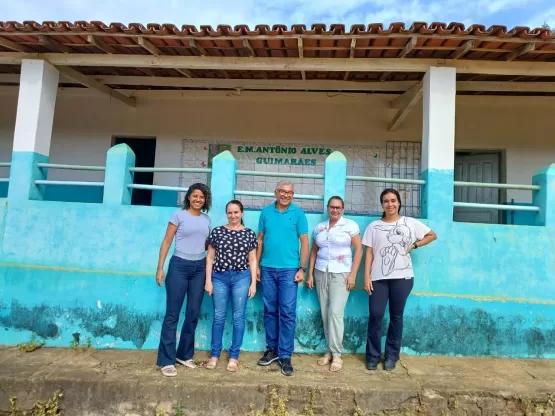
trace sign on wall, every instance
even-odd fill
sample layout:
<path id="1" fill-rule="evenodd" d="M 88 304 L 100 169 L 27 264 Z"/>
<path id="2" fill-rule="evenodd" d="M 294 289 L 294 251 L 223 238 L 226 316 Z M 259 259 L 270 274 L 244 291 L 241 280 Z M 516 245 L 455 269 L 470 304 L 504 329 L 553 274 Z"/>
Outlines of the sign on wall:
<path id="1" fill-rule="evenodd" d="M 231 151 L 237 161 L 238 169 L 266 172 L 285 172 L 323 174 L 325 158 L 335 150 L 342 152 L 347 158 L 347 175 L 358 176 L 419 179 L 420 175 L 420 143 L 406 142 L 377 142 L 366 145 L 320 145 L 293 143 L 279 144 L 236 142 L 232 143 L 211 143 L 184 139 L 182 142 L 181 167 L 211 167 L 213 157 L 225 150 Z M 391 187 L 398 189 L 402 197 L 406 215 L 420 216 L 420 186 L 357 181 L 347 181 L 345 212 L 360 214 L 375 214 L 380 212 L 379 195 L 384 188 Z M 281 178 L 261 176 L 251 176 L 237 175 L 237 189 L 246 191 L 273 192 Z M 293 178 L 296 194 L 323 195 L 324 189 L 323 180 L 316 179 Z M 185 187 L 197 181 L 209 183 L 209 175 L 203 174 L 184 173 L 179 176 L 178 186 Z M 242 196 L 241 200 L 246 208 L 261 208 L 272 202 L 273 198 Z M 296 200 L 307 211 L 321 212 L 323 208 L 323 201 Z M 179 201 L 184 197 L 180 194 Z"/>

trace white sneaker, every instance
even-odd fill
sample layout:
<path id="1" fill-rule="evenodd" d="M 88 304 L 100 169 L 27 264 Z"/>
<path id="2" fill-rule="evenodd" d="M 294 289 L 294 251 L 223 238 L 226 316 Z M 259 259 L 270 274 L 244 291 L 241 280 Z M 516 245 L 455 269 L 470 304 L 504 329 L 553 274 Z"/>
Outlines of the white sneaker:
<path id="1" fill-rule="evenodd" d="M 186 360 L 181 360 L 176 358 L 176 362 L 186 367 L 193 369 L 197 368 L 197 367 L 193 361 L 192 359 Z"/>

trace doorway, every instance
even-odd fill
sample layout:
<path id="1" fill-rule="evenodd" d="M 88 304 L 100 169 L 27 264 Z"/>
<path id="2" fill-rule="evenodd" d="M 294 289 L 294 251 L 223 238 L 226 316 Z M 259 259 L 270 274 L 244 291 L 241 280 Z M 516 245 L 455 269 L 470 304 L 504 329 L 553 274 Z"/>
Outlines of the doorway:
<path id="1" fill-rule="evenodd" d="M 155 162 L 156 142 L 156 138 L 138 138 L 116 137 L 113 142 L 113 145 L 122 144 L 122 143 L 126 144 L 132 149 L 136 157 L 135 167 L 154 167 Z M 152 203 L 152 190 L 133 189 L 131 205 L 145 205 L 150 206 Z M 134 184 L 153 185 L 154 172 L 134 172 Z"/>
<path id="2" fill-rule="evenodd" d="M 455 153 L 455 181 L 491 183 L 499 183 L 501 174 L 501 152 L 497 151 L 485 152 L 471 152 L 473 151 L 464 152 L 460 151 Z M 484 204 L 500 204 L 501 198 L 501 193 L 499 189 L 495 188 L 455 187 L 454 198 L 455 202 L 481 203 Z M 454 221 L 460 222 L 494 224 L 500 223 L 502 217 L 499 210 L 489 209 L 464 208 L 456 207 L 454 210 Z"/>

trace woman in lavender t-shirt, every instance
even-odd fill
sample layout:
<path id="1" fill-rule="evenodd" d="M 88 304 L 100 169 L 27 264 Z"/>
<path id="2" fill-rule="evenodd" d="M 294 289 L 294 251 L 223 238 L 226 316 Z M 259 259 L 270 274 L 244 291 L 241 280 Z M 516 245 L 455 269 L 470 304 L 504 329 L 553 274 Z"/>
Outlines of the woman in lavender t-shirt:
<path id="1" fill-rule="evenodd" d="M 170 220 L 160 249 L 156 279 L 158 285 L 162 286 L 165 280 L 166 296 L 166 312 L 162 327 L 158 353 L 157 364 L 165 376 L 177 376 L 175 365 L 176 362 L 188 368 L 196 368 L 193 360 L 194 350 L 195 332 L 203 299 L 206 268 L 206 243 L 210 230 L 210 217 L 201 211 L 208 212 L 211 205 L 211 192 L 205 184 L 195 183 L 188 190 L 184 199 L 184 208 L 174 213 Z M 186 314 L 180 337 L 179 344 L 176 352 L 176 331 L 180 312 L 186 295 L 187 297 Z M 175 249 L 169 263 L 168 272 L 165 279 L 163 267 L 169 250 L 175 237 Z"/>

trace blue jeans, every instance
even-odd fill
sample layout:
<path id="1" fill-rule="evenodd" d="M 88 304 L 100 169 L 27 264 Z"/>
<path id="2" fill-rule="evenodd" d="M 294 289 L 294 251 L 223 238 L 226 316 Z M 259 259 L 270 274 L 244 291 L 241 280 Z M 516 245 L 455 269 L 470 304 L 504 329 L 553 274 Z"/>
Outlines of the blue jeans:
<path id="1" fill-rule="evenodd" d="M 245 313 L 251 279 L 250 270 L 240 271 L 229 270 L 224 272 L 213 272 L 212 276 L 214 313 L 212 329 L 211 357 L 219 357 L 222 349 L 222 340 L 227 312 L 228 302 L 231 294 L 231 300 L 233 321 L 232 342 L 229 352 L 229 358 L 238 360 L 244 335 L 246 323 L 246 315 Z"/>
<path id="2" fill-rule="evenodd" d="M 157 366 L 175 365 L 176 357 L 182 360 L 188 360 L 193 358 L 194 350 L 195 334 L 204 293 L 206 266 L 206 259 L 196 260 L 185 260 L 173 255 L 170 260 L 167 275 L 165 280 L 166 296 L 166 312 L 162 327 L 157 362 Z M 179 345 L 176 353 L 176 331 L 180 313 L 186 294 L 187 300 L 185 320 L 180 335 Z"/>
<path id="3" fill-rule="evenodd" d="M 261 278 L 262 292 L 264 304 L 264 318 L 267 348 L 276 352 L 281 359 L 290 358 L 294 350 L 294 341 L 296 321 L 296 313 L 297 293 L 298 283 L 293 279 L 299 268 L 273 268 L 261 266 Z"/>

